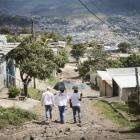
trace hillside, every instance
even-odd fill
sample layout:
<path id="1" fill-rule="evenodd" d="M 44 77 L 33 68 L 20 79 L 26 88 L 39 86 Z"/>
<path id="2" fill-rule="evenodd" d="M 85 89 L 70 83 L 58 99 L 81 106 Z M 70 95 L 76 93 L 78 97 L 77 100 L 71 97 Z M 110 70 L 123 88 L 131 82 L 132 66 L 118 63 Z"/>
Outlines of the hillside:
<path id="1" fill-rule="evenodd" d="M 87 10 L 83 8 L 83 6 L 77 1 L 79 0 L 0 0 L 0 9 L 1 13 L 5 13 L 6 11 L 8 14 L 17 15 L 28 16 L 32 15 L 47 16 L 65 16 L 73 14 L 83 14 L 87 13 Z M 132 14 L 137 12 L 138 14 L 140 11 L 140 1 L 138 0 L 83 0 L 90 8 L 92 10 L 95 12 L 102 12 L 108 14 Z"/>
<path id="2" fill-rule="evenodd" d="M 26 17 L 20 16 L 14 16 L 4 15 L 0 15 L 0 26 L 10 25 L 8 26 L 13 25 L 15 25 L 25 27 L 31 25 L 31 19 Z"/>
<path id="3" fill-rule="evenodd" d="M 113 27 L 113 31 L 114 33 L 110 32 L 110 29 L 105 29 L 96 21 L 100 22 L 90 14 L 88 12 L 77 0 L 0 0 L 0 13 L 1 11 L 0 22 L 2 27 L 5 26 L 10 27 L 13 31 L 13 27 L 15 28 L 17 33 L 17 28 L 21 28 L 24 26 L 30 28 L 31 24 L 31 19 L 30 21 L 31 16 L 36 16 L 36 27 L 37 31 L 46 32 L 44 31 L 51 32 L 57 32 L 65 36 L 70 35 L 74 38 L 74 42 L 83 42 L 90 41 L 94 39 L 103 41 L 107 44 L 115 43 L 115 44 L 119 42 L 124 41 L 124 38 L 119 36 L 118 37 L 114 34 L 116 32 L 120 34 L 132 42 L 134 45 L 139 46 L 140 42 L 139 41 L 139 37 L 138 33 L 140 30 L 140 0 L 82 0 L 88 7 L 102 18 L 107 23 Z M 4 14 L 8 14 L 7 16 L 3 15 Z M 14 16 L 18 14 L 20 16 Z M 24 18 L 28 16 L 28 19 Z M 19 17 L 18 19 L 17 21 L 17 17 Z"/>

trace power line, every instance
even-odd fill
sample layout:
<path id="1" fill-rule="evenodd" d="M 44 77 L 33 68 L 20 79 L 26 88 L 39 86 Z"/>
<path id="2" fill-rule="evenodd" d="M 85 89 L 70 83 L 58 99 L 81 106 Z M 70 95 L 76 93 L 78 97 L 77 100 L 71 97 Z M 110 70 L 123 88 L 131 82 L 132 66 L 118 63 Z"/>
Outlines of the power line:
<path id="1" fill-rule="evenodd" d="M 105 23 L 105 21 L 104 21 L 99 17 L 89 8 L 88 7 L 82 0 L 78 0 L 85 9 L 87 9 L 88 13 L 89 12 L 95 17 L 102 23 Z"/>
<path id="2" fill-rule="evenodd" d="M 99 8 L 94 0 L 89 0 L 90 3 L 99 11 L 100 11 L 100 8 Z M 132 4 L 133 3 L 129 4 L 130 5 L 132 5 L 131 8 L 132 6 L 134 11 L 134 8 Z M 138 13 L 137 9 L 136 12 Z M 129 28 L 130 30 L 130 27 L 126 27 Z M 132 27 L 131 29 L 133 29 Z M 100 1 L 101 1 L 102 0 L 100 0 Z M 130 1 L 129 0 L 129 2 L 130 2 Z"/>
<path id="3" fill-rule="evenodd" d="M 89 14 L 90 13 L 100 21 L 100 23 L 102 23 L 108 26 L 110 26 L 110 29 L 112 30 L 111 27 L 112 26 L 108 24 L 99 17 L 89 8 L 88 7 L 82 0 L 78 0 L 84 8 L 88 10 Z M 117 33 L 117 34 L 129 42 L 130 42 L 130 40 L 126 37 L 124 35 L 120 34 Z M 93 3 L 93 1 L 91 0 L 90 1 Z M 114 28 L 113 25 L 112 28 Z M 114 31 L 111 31 L 111 33 L 112 32 Z M 94 4 L 94 6 L 95 6 L 95 5 Z M 132 43 L 133 42 L 131 42 L 131 43 Z"/>

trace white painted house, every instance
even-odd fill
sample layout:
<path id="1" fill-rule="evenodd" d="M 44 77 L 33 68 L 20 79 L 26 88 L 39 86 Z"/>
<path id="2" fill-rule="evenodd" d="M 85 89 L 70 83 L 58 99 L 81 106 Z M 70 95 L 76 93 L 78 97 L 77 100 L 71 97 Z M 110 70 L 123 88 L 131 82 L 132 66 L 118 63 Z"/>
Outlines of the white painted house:
<path id="1" fill-rule="evenodd" d="M 97 81 L 99 88 L 100 92 L 100 96 L 102 96 L 111 97 L 112 95 L 112 91 L 113 93 L 112 88 L 112 77 L 105 71 L 97 71 Z"/>
<path id="2" fill-rule="evenodd" d="M 131 96 L 131 95 L 135 94 L 136 90 L 137 83 L 136 82 L 136 78 L 135 74 L 131 74 L 133 75 L 126 75 L 114 76 L 112 77 L 113 81 L 112 80 L 113 84 L 113 93 L 117 96 L 119 96 L 121 100 L 126 101 L 128 101 Z M 140 82 L 140 73 L 138 77 L 139 79 Z"/>
<path id="3" fill-rule="evenodd" d="M 119 52 L 119 48 L 116 46 L 104 46 L 103 49 L 105 52 L 110 53 L 115 53 Z"/>
<path id="4" fill-rule="evenodd" d="M 15 75 L 15 70 L 14 61 L 11 60 L 7 62 L 5 58 L 5 57 L 8 53 L 9 52 L 15 48 L 20 44 L 18 43 L 7 43 L 7 40 L 6 35 L 0 35 L 0 90 L 6 86 L 10 84 L 10 82 L 13 82 L 12 76 L 13 78 Z"/>
<path id="5" fill-rule="evenodd" d="M 60 50 L 66 48 L 67 44 L 65 41 L 49 41 L 48 46 L 50 48 L 53 50 L 54 54 L 56 54 L 56 55 L 60 53 L 58 52 L 62 51 Z"/>
<path id="6" fill-rule="evenodd" d="M 131 96 L 134 95 L 135 95 L 136 91 L 137 82 L 136 81 L 135 69 L 134 67 L 132 68 L 120 68 L 108 69 L 105 71 L 97 71 L 97 81 L 99 88 L 100 92 L 100 96 L 113 97 L 119 96 L 122 101 L 128 101 Z M 140 67 L 138 67 L 138 78 L 140 84 Z"/>

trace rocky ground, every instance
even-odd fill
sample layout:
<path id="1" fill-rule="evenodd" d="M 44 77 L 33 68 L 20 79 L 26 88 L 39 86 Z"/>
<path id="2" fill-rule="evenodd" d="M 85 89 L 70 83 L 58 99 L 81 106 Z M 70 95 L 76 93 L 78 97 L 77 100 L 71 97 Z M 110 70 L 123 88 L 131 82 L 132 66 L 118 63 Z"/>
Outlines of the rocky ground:
<path id="1" fill-rule="evenodd" d="M 101 114 L 101 111 L 93 105 L 96 101 L 97 99 L 93 97 L 96 97 L 98 93 L 89 88 L 82 91 L 84 96 L 81 107 L 82 109 L 82 121 L 81 125 L 79 124 L 73 124 L 72 116 L 72 112 L 71 108 L 67 107 L 66 115 L 67 121 L 66 119 L 66 124 L 63 125 L 55 122 L 55 121 L 49 124 L 45 124 L 43 120 L 44 120 L 44 113 L 43 108 L 40 103 L 34 110 L 39 116 L 39 120 L 30 122 L 27 123 L 22 126 L 18 127 L 12 127 L 2 130 L 0 130 L 0 140 L 139 140 L 140 138 L 140 134 L 133 133 L 126 133 L 123 131 L 124 133 L 120 133 L 121 130 L 124 130 L 124 128 L 121 128 L 109 120 L 105 119 Z M 63 79 L 72 81 L 77 83 L 82 82 L 79 80 L 81 79 L 73 78 L 79 76 L 74 71 L 74 67 L 69 65 L 68 64 L 64 70 L 63 77 Z M 54 107 L 53 112 L 53 119 L 56 120 L 59 118 L 58 115 L 58 111 L 57 107 Z"/>

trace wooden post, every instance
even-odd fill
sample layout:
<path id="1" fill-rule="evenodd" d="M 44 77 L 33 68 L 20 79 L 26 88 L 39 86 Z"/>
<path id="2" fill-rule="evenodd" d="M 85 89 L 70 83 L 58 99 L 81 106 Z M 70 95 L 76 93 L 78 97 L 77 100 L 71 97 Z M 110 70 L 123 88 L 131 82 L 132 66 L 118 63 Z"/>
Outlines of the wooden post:
<path id="1" fill-rule="evenodd" d="M 33 17 L 32 20 L 32 34 L 33 42 L 36 41 L 35 26 L 34 19 Z M 36 89 L 36 80 L 34 76 L 33 79 L 34 89 Z"/>
<path id="2" fill-rule="evenodd" d="M 35 34 L 35 27 L 34 18 L 32 18 L 32 29 L 31 27 L 32 32 L 31 30 L 33 39 L 35 42 L 35 37 L 36 39 Z"/>
<path id="3" fill-rule="evenodd" d="M 138 104 L 140 104 L 140 90 L 139 79 L 138 68 L 135 68 L 136 81 L 136 90 L 138 97 Z"/>

